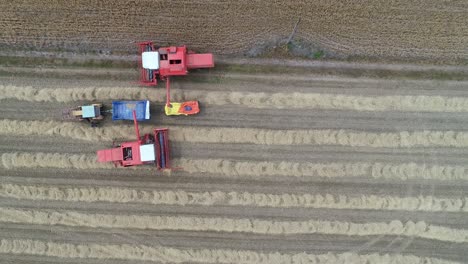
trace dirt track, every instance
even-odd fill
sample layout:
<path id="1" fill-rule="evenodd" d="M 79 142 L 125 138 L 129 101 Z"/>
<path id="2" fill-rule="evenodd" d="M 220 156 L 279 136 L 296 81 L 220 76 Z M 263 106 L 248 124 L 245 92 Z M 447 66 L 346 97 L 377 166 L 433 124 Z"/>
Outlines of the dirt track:
<path id="1" fill-rule="evenodd" d="M 113 138 L 133 138 L 132 126 L 107 121 L 98 129 L 87 128 L 86 124 L 61 122 L 58 114 L 61 108 L 88 100 L 102 100 L 108 105 L 115 95 L 130 99 L 148 98 L 162 103 L 160 88 L 151 89 L 134 87 L 127 81 L 96 81 L 99 69 L 87 78 L 70 79 L 71 69 L 66 78 L 24 78 L 0 77 L 0 109 L 2 116 L 0 131 L 0 255 L 3 260 L 19 263 L 56 262 L 101 263 L 187 262 L 212 263 L 464 263 L 468 261 L 465 252 L 468 245 L 467 196 L 467 101 L 466 82 L 383 79 L 362 79 L 315 75 L 278 76 L 225 73 L 214 82 L 203 73 L 192 83 L 174 81 L 175 97 L 200 100 L 203 107 L 200 116 L 168 118 L 162 115 L 161 104 L 153 104 L 151 122 L 142 125 L 143 130 L 156 126 L 168 126 L 171 130 L 174 161 L 182 170 L 162 174 L 148 168 L 116 169 L 94 162 L 96 150 L 110 145 Z M 302 104 L 292 105 L 294 99 L 301 100 Z M 284 99 L 295 92 L 296 98 Z"/>
<path id="2" fill-rule="evenodd" d="M 52 2 L 48 1 L 20 2 L 1 1 L 0 6 L 0 44 L 9 48 L 31 50 L 52 48 L 69 50 L 115 52 L 135 52 L 134 41 L 155 40 L 160 44 L 186 44 L 195 49 L 214 52 L 218 54 L 234 54 L 243 53 L 280 39 L 285 39 L 290 35 L 297 20 L 301 18 L 295 37 L 322 49 L 327 54 L 341 57 L 351 55 L 358 56 L 388 58 L 430 59 L 450 63 L 462 62 L 468 59 L 467 39 L 468 35 L 468 7 L 465 1 L 423 1 L 417 0 L 395 1 L 329 1 L 276 1 L 272 2 L 258 1 L 153 1 L 93 1 L 82 2 Z"/>

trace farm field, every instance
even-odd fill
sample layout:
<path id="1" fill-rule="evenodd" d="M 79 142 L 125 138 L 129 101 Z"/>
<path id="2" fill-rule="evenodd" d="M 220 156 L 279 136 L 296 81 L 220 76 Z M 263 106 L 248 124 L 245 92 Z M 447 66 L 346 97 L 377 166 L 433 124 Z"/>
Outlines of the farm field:
<path id="1" fill-rule="evenodd" d="M 443 264 L 468 263 L 468 66 L 468 2 L 461 0 L 437 1 L 406 0 L 225 1 L 221 0 L 39 1 L 0 1 L 0 263 L 140 263 L 349 264 Z M 134 140 L 133 122 L 113 122 L 109 116 L 95 129 L 85 123 L 62 121 L 61 110 L 91 102 L 102 102 L 107 108 L 118 99 L 151 100 L 151 120 L 139 124 L 143 134 L 157 127 L 169 127 L 173 172 L 160 172 L 151 167 L 119 168 L 96 162 L 96 150 L 112 147 L 113 142 Z M 136 41 L 154 40 L 158 46 L 185 44 L 194 51 L 215 53 L 215 69 L 195 70 L 188 76 L 171 79 L 172 99 L 176 101 L 199 100 L 201 107 L 200 115 L 172 117 L 164 116 L 165 85 L 152 88 L 136 86 Z"/>
<path id="2" fill-rule="evenodd" d="M 267 72 L 243 73 L 227 70 L 197 72 L 185 80 L 173 78 L 173 98 L 183 100 L 198 99 L 202 106 L 201 114 L 191 117 L 168 117 L 163 115 L 164 88 L 143 88 L 130 83 L 136 76 L 135 71 L 126 69 L 36 69 L 2 68 L 0 76 L 0 260 L 7 263 L 350 263 L 466 263 L 468 241 L 467 168 L 468 154 L 468 82 L 461 80 L 354 77 L 313 72 L 282 74 Z M 169 127 L 174 165 L 180 169 L 165 174 L 148 167 L 124 169 L 96 163 L 95 150 L 110 147 L 113 140 L 134 139 L 132 123 L 117 123 L 107 120 L 98 128 L 91 128 L 83 123 L 61 122 L 60 109 L 91 101 L 101 101 L 109 106 L 112 99 L 148 99 L 152 102 L 151 121 L 141 124 L 141 130 L 147 131 L 154 127 Z"/>
<path id="3" fill-rule="evenodd" d="M 52 49 L 91 52 L 135 53 L 135 41 L 156 40 L 160 45 L 175 44 L 186 44 L 196 50 L 213 52 L 221 54 L 257 53 L 264 45 L 272 45 L 280 39 L 286 39 L 291 33 L 296 22 L 300 19 L 295 36 L 297 40 L 324 52 L 326 56 L 342 58 L 348 57 L 408 59 L 450 63 L 465 63 L 468 58 L 468 47 L 466 40 L 468 36 L 468 3 L 462 0 L 442 1 L 401 0 L 395 1 L 380 0 L 376 1 L 357 0 L 353 1 L 322 0 L 316 1 L 198 1 L 170 1 L 166 0 L 114 1 L 39 1 L 0 1 L 0 47 L 9 49 L 40 50 Z"/>

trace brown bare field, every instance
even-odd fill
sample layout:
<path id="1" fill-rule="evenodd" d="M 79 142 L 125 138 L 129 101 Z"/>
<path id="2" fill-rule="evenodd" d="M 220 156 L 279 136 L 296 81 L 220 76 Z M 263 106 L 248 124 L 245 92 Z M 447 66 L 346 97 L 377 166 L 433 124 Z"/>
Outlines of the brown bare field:
<path id="1" fill-rule="evenodd" d="M 357 1 L 245 1 L 171 1 L 165 0 L 151 1 L 147 0 L 133 1 L 40 1 L 1 1 L 0 6 L 0 43 L 4 48 L 44 50 L 51 49 L 134 53 L 136 41 L 154 40 L 161 44 L 186 44 L 196 50 L 214 52 L 218 54 L 238 54 L 273 43 L 279 39 L 285 39 L 290 35 L 297 20 L 301 18 L 295 37 L 313 46 L 331 56 L 343 57 L 352 56 L 392 58 L 427 59 L 452 63 L 462 62 L 468 60 L 468 4 L 464 0 L 444 1 L 399 0 Z"/>
<path id="2" fill-rule="evenodd" d="M 200 99 L 202 110 L 199 115 L 190 117 L 167 117 L 162 114 L 163 88 L 138 87 L 126 81 L 106 79 L 107 69 L 83 70 L 70 68 L 37 70 L 34 76 L 23 75 L 26 69 L 12 68 L 0 76 L 0 260 L 17 263 L 269 263 L 451 263 L 467 263 L 468 227 L 467 185 L 468 175 L 467 81 L 403 79 L 397 78 L 351 78 L 338 75 L 304 74 L 289 75 L 264 72 L 240 74 L 232 72 L 199 72 L 186 82 L 174 77 L 174 99 Z M 150 99 L 152 120 L 140 124 L 144 133 L 155 127 L 169 127 L 175 171 L 162 173 L 151 167 L 119 168 L 96 162 L 95 150 L 110 147 L 114 140 L 132 140 L 134 132 L 131 123 L 106 121 L 99 128 L 91 128 L 86 123 L 63 122 L 58 114 L 63 108 L 91 101 L 102 101 L 108 107 L 113 99 Z"/>

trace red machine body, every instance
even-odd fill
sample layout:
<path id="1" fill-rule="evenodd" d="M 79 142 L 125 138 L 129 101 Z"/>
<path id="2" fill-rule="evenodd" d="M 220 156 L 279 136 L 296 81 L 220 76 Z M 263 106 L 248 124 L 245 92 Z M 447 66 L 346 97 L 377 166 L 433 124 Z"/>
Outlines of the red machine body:
<path id="1" fill-rule="evenodd" d="M 176 76 L 187 75 L 189 69 L 206 68 L 210 68 L 214 67 L 214 61 L 212 53 L 198 54 L 187 50 L 186 46 L 178 46 L 163 47 L 156 49 L 152 41 L 138 43 L 140 57 L 139 61 L 140 71 L 140 84 L 150 86 L 157 85 L 157 79 L 164 80 L 171 76 Z"/>
<path id="2" fill-rule="evenodd" d="M 213 54 L 209 53 L 203 54 L 197 54 L 187 50 L 186 46 L 175 46 L 156 48 L 151 41 L 138 43 L 140 56 L 139 60 L 140 76 L 140 84 L 148 86 L 153 86 L 157 85 L 159 79 L 166 82 L 166 108 L 172 107 L 170 100 L 170 76 L 178 76 L 187 75 L 189 69 L 206 68 L 210 68 L 214 67 L 214 63 Z M 181 115 L 179 114 L 189 115 L 199 113 L 198 101 L 190 101 L 192 102 L 196 102 L 196 104 L 190 103 L 190 110 L 184 111 L 182 107 L 181 110 L 171 111 L 170 109 L 166 109 L 166 115 Z"/>
<path id="3" fill-rule="evenodd" d="M 124 142 L 117 146 L 110 149 L 101 150 L 97 151 L 98 162 L 112 162 L 117 166 L 122 166 L 126 167 L 147 164 L 155 164 L 157 168 L 161 170 L 166 169 L 170 169 L 170 156 L 168 134 L 168 129 L 165 128 L 161 129 L 154 129 L 152 134 L 146 134 L 141 138 L 135 112 L 133 112 L 135 131 L 138 141 Z"/>

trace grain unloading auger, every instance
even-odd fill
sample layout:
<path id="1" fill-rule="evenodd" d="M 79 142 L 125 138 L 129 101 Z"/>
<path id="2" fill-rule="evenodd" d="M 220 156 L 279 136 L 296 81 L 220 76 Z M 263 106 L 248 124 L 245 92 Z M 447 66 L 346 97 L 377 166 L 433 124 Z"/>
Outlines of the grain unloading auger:
<path id="1" fill-rule="evenodd" d="M 153 42 L 148 41 L 139 43 L 139 51 L 140 57 L 139 61 L 140 73 L 140 84 L 148 86 L 153 86 L 157 85 L 157 78 L 166 82 L 166 98 L 165 111 L 166 115 L 191 115 L 199 113 L 199 106 L 198 101 L 174 102 L 170 102 L 170 76 L 176 76 L 187 75 L 189 69 L 210 68 L 214 67 L 214 62 L 213 55 L 209 53 L 203 54 L 197 54 L 187 50 L 186 46 L 175 47 L 175 46 L 155 48 Z"/>
<path id="2" fill-rule="evenodd" d="M 148 164 L 154 164 L 160 170 L 170 169 L 170 153 L 168 135 L 168 128 L 154 129 L 152 134 L 148 133 L 141 138 L 137 120 L 136 111 L 133 111 L 134 126 L 137 139 L 136 141 L 124 142 L 110 149 L 98 150 L 97 153 L 98 162 L 112 162 L 117 166 L 123 166 L 125 167 Z"/>

